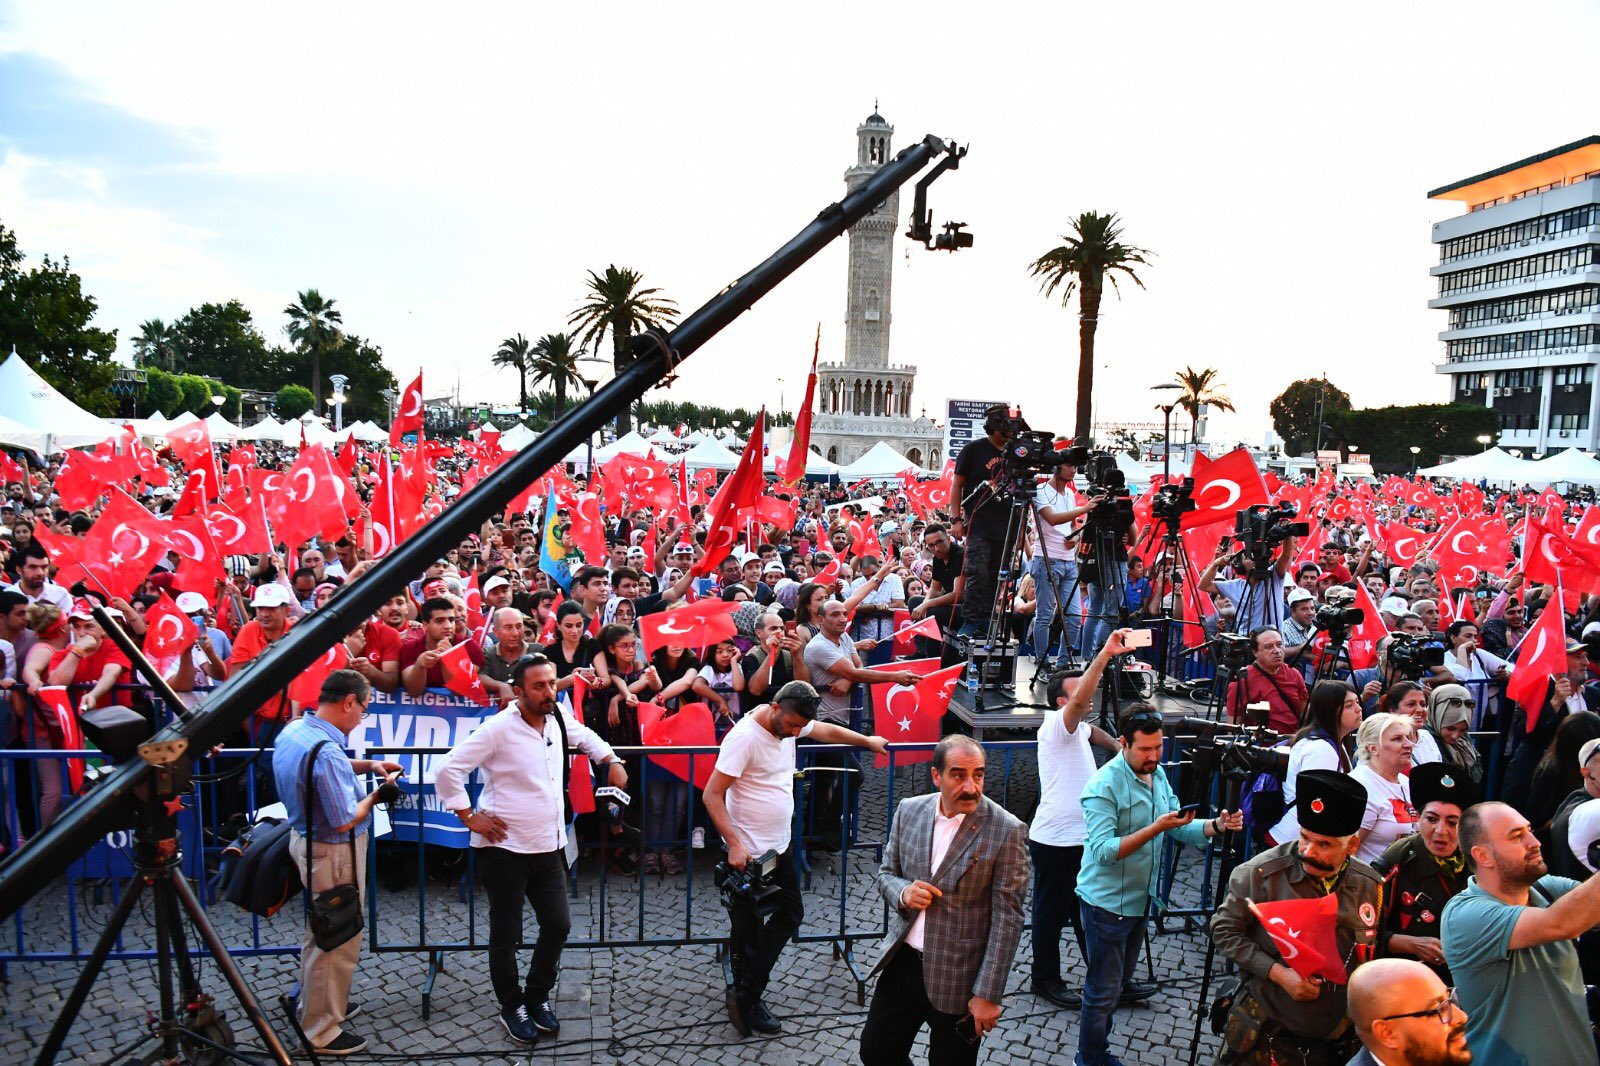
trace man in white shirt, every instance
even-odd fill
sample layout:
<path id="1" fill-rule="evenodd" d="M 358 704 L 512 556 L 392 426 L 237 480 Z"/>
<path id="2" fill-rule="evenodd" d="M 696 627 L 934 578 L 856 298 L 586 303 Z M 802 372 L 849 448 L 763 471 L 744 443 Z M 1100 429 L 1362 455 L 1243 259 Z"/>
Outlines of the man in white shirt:
<path id="1" fill-rule="evenodd" d="M 57 606 L 64 617 L 70 613 L 73 599 L 66 589 L 48 580 L 50 569 L 48 554 L 38 542 L 32 541 L 20 548 L 19 579 L 16 585 L 4 586 L 27 597 L 29 604 L 44 602 Z"/>
<path id="2" fill-rule="evenodd" d="M 792 681 L 779 690 L 773 702 L 744 715 L 724 737 L 710 782 L 704 791 L 705 808 L 727 846 L 727 865 L 741 870 L 754 858 L 776 853 L 775 883 L 782 889 L 776 910 L 764 921 L 747 906 L 731 909 L 736 988 L 729 1005 L 731 1021 L 742 1035 L 777 1033 L 782 1027 L 761 1001 L 764 990 L 783 946 L 798 932 L 803 916 L 803 898 L 791 840 L 796 762 L 796 737 L 805 736 L 820 744 L 846 744 L 880 753 L 888 747 L 883 737 L 861 735 L 840 725 L 815 720 L 820 702 L 816 689 L 802 681 Z"/>
<path id="3" fill-rule="evenodd" d="M 628 775 L 610 746 L 580 722 L 571 719 L 556 706 L 556 666 L 544 656 L 529 656 L 519 663 L 512 680 L 517 702 L 485 722 L 447 755 L 434 776 L 439 805 L 455 814 L 472 833 L 479 879 L 490 900 L 489 969 L 503 1024 L 514 1042 L 532 1045 L 541 1033 L 556 1035 L 560 1028 L 548 1002 L 570 926 L 565 859 L 566 827 L 571 821 L 567 792 L 570 744 L 585 753 L 596 767 L 607 767 L 609 784 L 625 789 Z M 525 987 L 519 986 L 515 951 L 523 938 L 523 900 L 530 900 L 540 927 Z M 474 810 L 464 787 L 475 769 L 481 771 L 485 782 Z"/>
<path id="4" fill-rule="evenodd" d="M 1073 484 L 1077 469 L 1072 462 L 1062 461 L 1056 467 L 1051 479 L 1037 487 L 1034 501 L 1038 524 L 1037 552 L 1029 561 L 1029 572 L 1034 579 L 1036 598 L 1032 643 L 1038 668 L 1048 673 L 1048 665 L 1052 658 L 1049 637 L 1058 602 L 1063 607 L 1063 648 L 1078 648 L 1081 619 L 1075 590 L 1078 580 L 1076 541 L 1068 543 L 1066 536 L 1073 532 L 1073 524 L 1095 507 L 1098 501 L 1092 500 L 1080 505 Z"/>
<path id="5" fill-rule="evenodd" d="M 1034 869 L 1032 912 L 1033 993 L 1065 1009 L 1076 1010 L 1082 1005 L 1078 991 L 1067 989 L 1060 976 L 1060 940 L 1063 929 L 1070 924 L 1081 958 L 1087 959 L 1082 929 L 1079 922 L 1076 889 L 1084 851 L 1085 823 L 1080 799 L 1084 786 L 1097 768 L 1091 745 L 1114 755 L 1121 750 L 1116 738 L 1086 720 L 1104 670 L 1112 656 L 1128 651 L 1125 642 L 1132 629 L 1115 630 L 1080 676 L 1060 672 L 1048 680 L 1046 693 L 1056 710 L 1046 714 L 1038 730 L 1037 754 L 1040 780 L 1040 800 L 1027 836 Z"/>

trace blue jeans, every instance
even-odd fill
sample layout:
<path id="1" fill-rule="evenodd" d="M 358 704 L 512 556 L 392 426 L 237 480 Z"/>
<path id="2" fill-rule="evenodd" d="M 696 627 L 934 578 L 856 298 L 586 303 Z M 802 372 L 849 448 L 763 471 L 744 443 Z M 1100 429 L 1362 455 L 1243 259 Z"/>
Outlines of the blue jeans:
<path id="1" fill-rule="evenodd" d="M 1091 659 L 1108 638 L 1112 630 L 1117 626 L 1123 607 L 1120 590 L 1127 584 L 1127 562 L 1111 564 L 1118 575 L 1115 588 L 1107 588 L 1098 581 L 1087 585 L 1088 590 L 1086 616 L 1083 631 L 1082 655 L 1086 659 Z"/>
<path id="2" fill-rule="evenodd" d="M 1101 1066 L 1117 1061 L 1110 1055 L 1109 1040 L 1113 1017 L 1126 978 L 1133 973 L 1146 935 L 1146 916 L 1124 917 L 1079 900 L 1080 918 L 1086 949 L 1086 972 L 1082 998 L 1079 1047 L 1075 1063 L 1079 1066 Z"/>
<path id="3" fill-rule="evenodd" d="M 1078 600 L 1074 590 L 1078 577 L 1076 558 L 1059 559 L 1053 558 L 1047 560 L 1040 554 L 1029 561 L 1029 572 L 1035 583 L 1036 598 L 1032 642 L 1036 659 L 1054 658 L 1049 642 L 1050 629 L 1057 603 L 1064 603 L 1062 648 L 1076 650 L 1080 637 L 1081 623 Z"/>

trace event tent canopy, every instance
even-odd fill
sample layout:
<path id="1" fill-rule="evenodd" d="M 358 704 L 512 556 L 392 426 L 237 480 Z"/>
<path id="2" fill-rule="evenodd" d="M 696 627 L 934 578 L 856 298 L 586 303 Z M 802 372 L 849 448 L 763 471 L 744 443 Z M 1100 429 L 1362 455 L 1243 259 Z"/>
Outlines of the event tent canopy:
<path id="1" fill-rule="evenodd" d="M 347 433 L 356 440 L 365 443 L 386 443 L 390 439 L 387 431 L 366 420 L 361 420 L 345 428 Z"/>
<path id="2" fill-rule="evenodd" d="M 500 447 L 506 451 L 519 451 L 537 438 L 538 434 L 529 429 L 526 425 L 520 423 L 503 433 L 499 440 Z"/>
<path id="3" fill-rule="evenodd" d="M 926 473 L 899 453 L 885 442 L 879 441 L 865 454 L 853 462 L 839 469 L 838 476 L 848 481 L 866 478 L 873 479 L 897 477 L 902 471 L 909 470 L 916 474 Z"/>
<path id="4" fill-rule="evenodd" d="M 1529 484 L 1539 487 L 1552 483 L 1600 484 L 1600 460 L 1573 447 L 1549 456 L 1542 460 L 1530 464 Z"/>
<path id="5" fill-rule="evenodd" d="M 0 366 L 0 413 L 18 426 L 11 434 L 27 438 L 14 443 L 43 455 L 57 453 L 69 448 L 95 445 L 122 433 L 122 428 L 83 409 L 64 396 L 46 381 L 14 351 Z"/>
<path id="6" fill-rule="evenodd" d="M 211 439 L 215 443 L 231 443 L 236 440 L 240 439 L 241 430 L 230 422 L 218 412 L 214 412 L 205 419 Z"/>
<path id="7" fill-rule="evenodd" d="M 710 468 L 720 470 L 734 470 L 741 456 L 728 450 L 714 440 L 704 438 L 680 457 L 688 469 L 699 469 Z"/>
<path id="8" fill-rule="evenodd" d="M 637 433 L 632 431 L 617 440 L 594 451 L 595 463 L 604 463 L 622 453 L 649 458 L 654 457 L 654 451 L 650 443 Z"/>
<path id="9" fill-rule="evenodd" d="M 239 439 L 246 440 L 262 440 L 281 441 L 285 423 L 276 422 L 270 415 L 265 417 L 259 422 L 240 431 Z"/>
<path id="10" fill-rule="evenodd" d="M 814 450 L 809 450 L 807 454 L 805 473 L 811 475 L 838 476 L 839 467 Z M 769 474 L 775 473 L 777 456 L 769 453 L 764 460 L 764 471 Z M 787 451 L 781 457 L 787 462 Z"/>
<path id="11" fill-rule="evenodd" d="M 1516 458 L 1497 446 L 1480 453 L 1417 471 L 1421 476 L 1450 478 L 1458 480 L 1523 483 L 1536 474 L 1534 463 Z"/>

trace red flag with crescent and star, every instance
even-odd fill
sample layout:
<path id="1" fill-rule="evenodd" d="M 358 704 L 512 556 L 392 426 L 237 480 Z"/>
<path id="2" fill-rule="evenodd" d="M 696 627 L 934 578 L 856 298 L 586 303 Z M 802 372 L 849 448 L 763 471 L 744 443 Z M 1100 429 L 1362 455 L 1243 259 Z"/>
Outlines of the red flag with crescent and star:
<path id="1" fill-rule="evenodd" d="M 716 599 L 700 600 L 692 605 L 640 616 L 638 620 L 644 652 L 648 656 L 658 649 L 669 645 L 694 650 L 702 649 L 715 642 L 734 637 L 736 629 L 732 616 L 738 605 L 732 602 Z"/>
<path id="2" fill-rule="evenodd" d="M 820 349 L 820 321 L 817 327 L 813 357 L 803 401 L 796 419 L 791 447 L 781 480 L 783 484 L 794 485 L 804 480 L 809 451 L 811 432 L 813 403 L 818 379 L 817 362 Z"/>
<path id="3" fill-rule="evenodd" d="M 467 648 L 470 638 L 453 646 L 441 656 L 440 662 L 445 678 L 445 687 L 459 695 L 472 700 L 482 706 L 492 706 L 496 703 L 489 695 L 481 681 L 477 665 L 471 659 Z"/>
<path id="4" fill-rule="evenodd" d="M 762 468 L 764 421 L 764 410 L 758 417 L 736 468 L 720 488 L 712 502 L 707 528 L 704 555 L 690 568 L 693 576 L 700 577 L 712 574 L 731 551 L 744 525 L 740 518 L 740 511 L 755 508 L 764 483 Z"/>
<path id="5" fill-rule="evenodd" d="M 47 728 L 53 742 L 62 750 L 84 750 L 87 745 L 66 686 L 46 686 L 39 689 L 37 696 L 38 702 L 46 711 Z M 70 791 L 76 794 L 82 787 L 86 766 L 86 760 L 79 758 L 66 759 L 69 778 Z"/>
<path id="6" fill-rule="evenodd" d="M 344 668 L 349 659 L 348 650 L 341 639 L 329 648 L 292 681 L 288 689 L 289 699 L 302 707 L 315 707 L 319 702 L 322 684 L 333 671 Z"/>
<path id="7" fill-rule="evenodd" d="M 718 743 L 713 718 L 709 706 L 703 703 L 688 704 L 671 714 L 658 704 L 641 702 L 637 709 L 641 738 L 644 745 L 655 747 L 716 747 Z M 688 754 L 649 755 L 650 761 L 682 780 L 704 789 L 709 784 L 717 756 L 709 752 L 692 756 Z"/>
<path id="8" fill-rule="evenodd" d="M 1193 470 L 1195 483 L 1193 493 L 1196 509 L 1183 515 L 1181 528 L 1188 529 L 1224 521 L 1233 522 L 1238 512 L 1250 506 L 1268 503 L 1270 496 L 1254 459 L 1248 450 L 1239 448 L 1214 461 L 1196 453 Z"/>
<path id="9" fill-rule="evenodd" d="M 422 375 L 420 371 L 417 377 L 403 392 L 391 426 L 390 435 L 390 446 L 399 447 L 407 433 L 421 431 L 423 423 Z"/>
<path id="10" fill-rule="evenodd" d="M 941 721 L 966 665 L 961 663 L 940 670 L 940 659 L 933 658 L 896 663 L 896 669 L 909 670 L 922 678 L 914 687 L 886 683 L 874 684 L 871 691 L 877 732 L 892 743 L 935 743 L 941 739 Z M 932 750 L 897 751 L 894 756 L 895 766 L 931 761 Z M 875 755 L 874 766 L 883 767 L 890 765 L 889 754 Z"/>
<path id="11" fill-rule="evenodd" d="M 1506 694 L 1522 707 L 1525 713 L 1528 733 L 1535 729 L 1546 700 L 1551 678 L 1567 670 L 1566 646 L 1567 640 L 1563 626 L 1564 614 L 1560 606 L 1560 584 L 1557 584 L 1558 597 L 1539 616 L 1522 640 L 1516 665 L 1506 686 Z"/>
<path id="12" fill-rule="evenodd" d="M 156 603 L 147 610 L 145 618 L 147 633 L 145 650 L 152 659 L 160 659 L 174 656 L 192 646 L 198 635 L 198 629 L 191 619 L 178 609 L 166 592 L 162 590 Z"/>
<path id="13" fill-rule="evenodd" d="M 1336 933 L 1339 896 L 1332 893 L 1316 897 L 1263 902 L 1245 901 L 1276 946 L 1284 963 L 1305 979 L 1322 978 L 1340 985 L 1348 983 L 1348 973 L 1338 948 Z"/>

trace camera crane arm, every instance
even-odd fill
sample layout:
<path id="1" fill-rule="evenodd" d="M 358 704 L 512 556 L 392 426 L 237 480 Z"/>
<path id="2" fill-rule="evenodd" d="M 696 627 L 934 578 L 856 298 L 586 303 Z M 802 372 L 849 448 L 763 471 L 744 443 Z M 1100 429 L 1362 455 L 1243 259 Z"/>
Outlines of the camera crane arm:
<path id="1" fill-rule="evenodd" d="M 536 441 L 501 465 L 324 607 L 307 616 L 246 671 L 217 691 L 189 720 L 164 727 L 151 742 L 185 741 L 189 752 L 204 752 L 231 734 L 258 707 L 283 691 L 284 686 L 339 640 L 454 543 L 477 530 L 583 440 L 675 372 L 676 367 L 890 195 L 937 160 L 963 156 L 966 149 L 931 135 L 908 146 L 838 202 L 831 203 L 777 250 L 686 317 L 669 333 L 651 330 L 632 338 L 625 367 L 590 399 L 571 410 Z M 0 864 L 0 918 L 11 916 L 41 889 L 63 873 L 87 848 L 117 826 L 134 800 L 147 791 L 157 768 L 136 758 L 120 765 L 89 793 L 67 807 L 49 829 Z"/>

